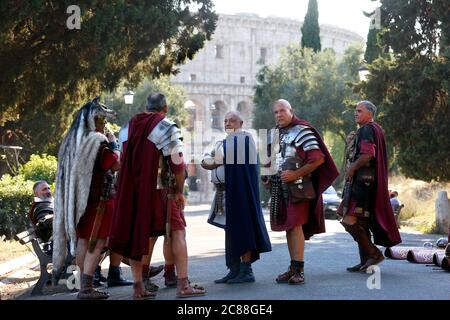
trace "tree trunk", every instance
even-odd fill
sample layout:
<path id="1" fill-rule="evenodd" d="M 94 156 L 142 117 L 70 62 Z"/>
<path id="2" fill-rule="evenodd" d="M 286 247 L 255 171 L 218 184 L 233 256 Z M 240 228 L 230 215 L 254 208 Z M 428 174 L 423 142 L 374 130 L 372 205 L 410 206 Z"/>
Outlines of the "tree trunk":
<path id="1" fill-rule="evenodd" d="M 436 223 L 437 229 L 439 233 L 447 234 L 449 232 L 450 220 L 450 206 L 446 191 L 440 191 L 437 198 L 435 207 L 436 211 Z"/>

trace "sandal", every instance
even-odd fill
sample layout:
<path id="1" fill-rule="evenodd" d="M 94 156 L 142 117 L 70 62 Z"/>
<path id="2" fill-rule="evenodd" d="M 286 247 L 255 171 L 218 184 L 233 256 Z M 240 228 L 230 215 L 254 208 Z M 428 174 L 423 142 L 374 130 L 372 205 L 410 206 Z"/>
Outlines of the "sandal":
<path id="1" fill-rule="evenodd" d="M 163 271 L 164 267 L 164 265 L 161 265 L 156 267 L 150 266 L 149 270 L 148 277 L 151 278 L 157 275 Z"/>
<path id="2" fill-rule="evenodd" d="M 144 281 L 144 285 L 146 290 L 151 292 L 155 292 L 159 290 L 159 286 L 155 284 L 149 279 L 145 279 Z"/>
<path id="3" fill-rule="evenodd" d="M 142 282 L 138 282 L 133 284 L 134 293 L 133 294 L 133 299 L 136 300 L 144 300 L 153 299 L 156 297 L 156 293 L 149 291 L 146 290 Z"/>
<path id="4" fill-rule="evenodd" d="M 77 299 L 84 300 L 96 300 L 105 299 L 109 298 L 109 294 L 106 292 L 99 291 L 95 289 L 91 288 L 90 289 L 81 291 L 82 290 L 79 291 L 77 295 Z"/>
<path id="5" fill-rule="evenodd" d="M 177 295 L 175 295 L 179 298 L 186 298 L 199 296 L 203 296 L 206 294 L 206 290 L 202 286 L 196 285 L 198 284 L 191 285 L 188 279 L 184 278 L 185 279 L 178 279 L 178 286 Z"/>

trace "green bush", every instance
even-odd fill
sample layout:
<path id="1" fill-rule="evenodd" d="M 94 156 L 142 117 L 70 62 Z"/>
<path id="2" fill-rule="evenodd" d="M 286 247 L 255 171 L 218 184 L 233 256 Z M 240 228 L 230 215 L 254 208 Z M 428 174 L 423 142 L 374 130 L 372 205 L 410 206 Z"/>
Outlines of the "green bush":
<path id="1" fill-rule="evenodd" d="M 30 226 L 27 214 L 33 199 L 32 189 L 33 181 L 29 180 L 25 180 L 23 175 L 12 177 L 9 175 L 4 175 L 0 181 L 0 236 L 5 236 L 6 239 L 10 239 L 16 234 L 25 230 Z"/>
<path id="2" fill-rule="evenodd" d="M 25 180 L 30 180 L 34 182 L 41 180 L 46 180 L 50 184 L 54 183 L 56 176 L 57 164 L 57 160 L 55 156 L 48 155 L 46 154 L 38 155 L 32 154 L 29 161 L 22 166 L 19 172 L 23 176 Z"/>

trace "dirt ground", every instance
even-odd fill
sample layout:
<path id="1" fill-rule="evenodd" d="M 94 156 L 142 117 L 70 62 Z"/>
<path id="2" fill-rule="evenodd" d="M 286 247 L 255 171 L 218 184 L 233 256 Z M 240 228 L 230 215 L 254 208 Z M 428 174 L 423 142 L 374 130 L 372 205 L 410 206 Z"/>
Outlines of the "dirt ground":
<path id="1" fill-rule="evenodd" d="M 20 268 L 19 270 L 15 270 L 0 277 L 0 299 L 3 300 L 17 299 L 21 296 L 30 292 L 34 284 L 38 281 L 40 274 L 40 270 L 39 265 L 33 265 L 35 266 Z"/>

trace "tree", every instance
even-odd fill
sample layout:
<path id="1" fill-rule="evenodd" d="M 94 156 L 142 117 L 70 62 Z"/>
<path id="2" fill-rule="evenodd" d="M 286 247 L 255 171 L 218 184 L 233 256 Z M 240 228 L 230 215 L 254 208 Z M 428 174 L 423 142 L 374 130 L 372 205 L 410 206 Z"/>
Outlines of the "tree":
<path id="1" fill-rule="evenodd" d="M 378 29 L 372 28 L 369 31 L 367 36 L 366 49 L 364 56 L 364 60 L 369 64 L 373 62 L 376 58 L 378 58 L 381 53 L 381 49 L 378 44 L 377 36 L 379 32 L 378 33 Z"/>
<path id="2" fill-rule="evenodd" d="M 384 16 L 384 12 L 381 12 L 381 8 L 379 8 L 371 13 L 363 12 L 366 17 L 370 17 L 372 18 L 367 37 L 366 50 L 364 56 L 364 60 L 369 64 L 371 63 L 383 53 L 381 46 L 380 48 L 379 36 L 382 26 L 380 25 L 376 25 L 376 23 L 381 23 L 381 16 Z M 378 1 L 376 0 L 370 0 L 373 1 Z M 379 16 L 376 15 L 379 14 Z"/>
<path id="3" fill-rule="evenodd" d="M 450 158 L 447 153 L 450 148 L 450 116 L 449 112 L 450 74 L 450 56 L 449 43 L 450 13 L 447 0 L 436 0 L 432 2 L 417 0 L 406 2 L 389 0 L 382 0 L 382 24 L 384 28 L 380 34 L 380 44 L 391 49 L 391 54 L 385 54 L 368 66 L 371 73 L 370 80 L 354 88 L 379 107 L 379 120 L 385 128 L 388 140 L 397 150 L 396 159 L 401 170 L 406 176 L 427 181 L 450 181 Z"/>
<path id="4" fill-rule="evenodd" d="M 271 108 L 275 100 L 282 98 L 287 99 L 293 107 L 297 115 L 311 122 L 321 131 L 331 131 L 344 139 L 349 130 L 354 129 L 354 122 L 352 113 L 348 111 L 347 106 L 353 104 L 357 99 L 347 82 L 357 81 L 358 73 L 358 68 L 361 62 L 362 48 L 354 46 L 348 48 L 342 60 L 337 60 L 333 52 L 328 50 L 316 53 L 311 49 L 304 49 L 294 45 L 287 48 L 282 55 L 278 64 L 273 66 L 263 68 L 258 75 L 254 98 L 255 108 L 255 118 L 254 122 L 255 128 L 269 128 L 275 125 Z"/>
<path id="5" fill-rule="evenodd" d="M 176 66 L 193 57 L 214 31 L 217 17 L 212 10 L 212 0 L 98 1 L 79 1 L 82 21 L 80 30 L 71 30 L 65 25 L 69 16 L 66 11 L 72 1 L 36 1 L 1 1 L 0 8 L 0 68 L 2 72 L 0 86 L 0 144 L 17 144 L 37 152 L 55 154 L 62 137 L 69 125 L 74 114 L 86 100 L 91 99 L 104 91 L 112 91 L 125 80 L 125 86 L 134 87 L 145 77 L 153 78 L 178 72 Z"/>
<path id="6" fill-rule="evenodd" d="M 318 7 L 317 0 L 309 0 L 307 12 L 301 29 L 302 36 L 301 40 L 301 44 L 302 48 L 312 48 L 316 52 L 320 52 L 321 50 L 320 33 L 320 29 L 318 19 Z"/>
<path id="7" fill-rule="evenodd" d="M 112 108 L 117 113 L 117 117 L 113 122 L 120 126 L 129 121 L 130 118 L 136 113 L 144 111 L 147 102 L 146 100 L 149 94 L 155 92 L 162 92 L 166 97 L 167 102 L 169 106 L 169 110 L 168 117 L 176 122 L 180 126 L 184 125 L 187 117 L 187 113 L 184 107 L 187 97 L 184 88 L 178 85 L 174 85 L 170 83 L 169 77 L 162 77 L 158 79 L 150 79 L 146 78 L 135 90 L 134 100 L 132 105 L 127 105 L 124 103 L 123 94 L 126 90 L 121 87 L 113 93 L 105 95 L 105 100 L 108 106 Z"/>

